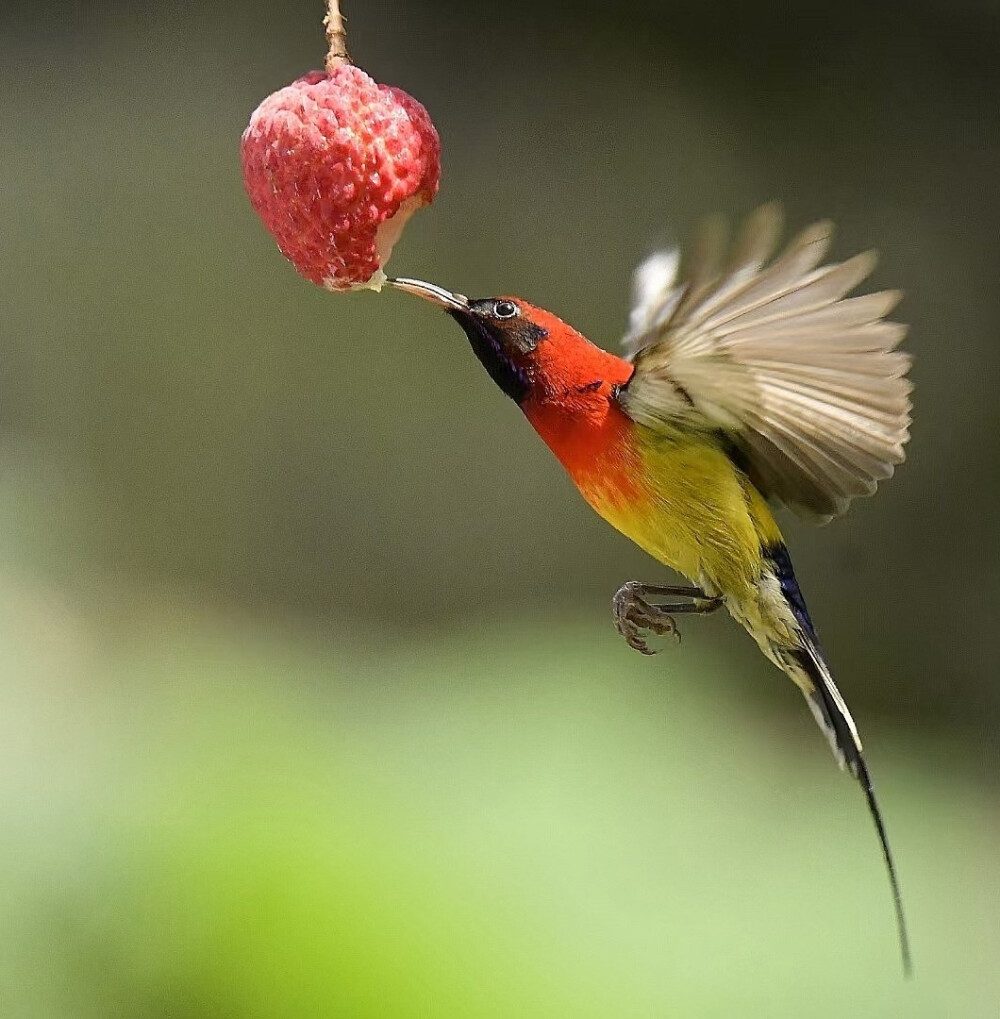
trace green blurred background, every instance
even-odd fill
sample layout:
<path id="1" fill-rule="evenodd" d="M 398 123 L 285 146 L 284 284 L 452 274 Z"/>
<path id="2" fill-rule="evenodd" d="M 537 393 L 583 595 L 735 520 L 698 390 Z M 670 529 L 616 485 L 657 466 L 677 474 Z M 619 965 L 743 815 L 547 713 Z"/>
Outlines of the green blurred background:
<path id="1" fill-rule="evenodd" d="M 0 840 L 0 1012 L 15 1019 L 338 1017 L 994 1017 L 1000 1013 L 1000 684 L 996 682 L 998 379 L 1000 233 L 1000 7 L 990 2 L 581 3 L 345 1 L 353 56 L 378 79 L 404 86 L 430 108 L 445 142 L 441 197 L 409 226 L 392 268 L 476 295 L 513 291 L 550 307 L 608 346 L 622 331 L 631 266 L 657 241 L 684 236 L 707 211 L 738 214 L 779 197 L 793 227 L 827 215 L 838 223 L 837 254 L 881 248 L 875 285 L 903 287 L 917 392 L 910 460 L 876 497 L 819 532 L 786 521 L 798 569 L 842 687 L 866 734 L 909 909 L 918 977 L 902 982 L 885 876 L 859 791 L 837 772 L 799 697 L 728 619 L 689 622 L 684 645 L 644 661 L 613 634 L 608 600 L 621 581 L 663 574 L 587 509 L 518 413 L 489 383 L 454 324 L 402 295 L 330 297 L 296 277 L 254 217 L 241 188 L 237 140 L 260 98 L 323 60 L 320 0 L 168 4 L 6 1 L 0 17 Z"/>

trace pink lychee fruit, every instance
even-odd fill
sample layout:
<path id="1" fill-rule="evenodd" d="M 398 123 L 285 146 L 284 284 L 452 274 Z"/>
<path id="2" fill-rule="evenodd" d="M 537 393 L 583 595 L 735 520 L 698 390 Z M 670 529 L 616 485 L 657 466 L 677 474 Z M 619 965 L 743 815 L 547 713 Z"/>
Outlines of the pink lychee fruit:
<path id="1" fill-rule="evenodd" d="M 245 185 L 251 202 L 282 252 L 305 278 L 330 290 L 340 291 L 363 287 L 379 290 L 386 279 L 383 269 L 406 222 L 418 208 L 431 202 L 438 191 L 440 172 L 440 141 L 428 113 L 421 104 L 399 88 L 380 85 L 360 69 L 344 61 L 328 72 L 313 71 L 265 99 L 253 114 L 242 138 L 242 159 Z"/>

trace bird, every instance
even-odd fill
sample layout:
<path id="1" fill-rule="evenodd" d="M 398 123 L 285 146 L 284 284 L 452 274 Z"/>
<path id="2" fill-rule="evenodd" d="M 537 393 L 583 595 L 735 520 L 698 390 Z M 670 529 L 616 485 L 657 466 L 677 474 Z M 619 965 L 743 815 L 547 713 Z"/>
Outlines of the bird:
<path id="1" fill-rule="evenodd" d="M 439 305 L 463 328 L 474 353 L 496 385 L 515 402 L 596 512 L 653 558 L 690 582 L 683 586 L 628 581 L 615 593 L 612 604 L 616 628 L 632 648 L 649 655 L 648 633 L 678 636 L 676 614 L 707 614 L 723 608 L 746 629 L 765 656 L 797 684 L 839 762 L 860 784 L 877 833 L 892 897 L 904 974 L 912 974 L 910 943 L 895 862 L 856 724 L 832 676 L 773 510 L 782 507 L 820 524 L 842 514 L 855 497 L 871 495 L 904 459 L 911 417 L 910 355 L 897 349 L 908 328 L 888 319 L 902 295 L 894 290 L 849 296 L 871 273 L 878 259 L 871 250 L 840 262 L 826 262 L 834 227 L 826 220 L 803 229 L 778 253 L 783 217 L 779 203 L 768 203 L 748 215 L 730 244 L 724 221 L 715 216 L 704 224 L 689 252 L 667 249 L 655 251 L 634 272 L 632 306 L 620 356 L 603 349 L 552 313 L 512 295 L 473 300 L 426 281 L 402 277 L 390 280 L 391 286 Z"/>

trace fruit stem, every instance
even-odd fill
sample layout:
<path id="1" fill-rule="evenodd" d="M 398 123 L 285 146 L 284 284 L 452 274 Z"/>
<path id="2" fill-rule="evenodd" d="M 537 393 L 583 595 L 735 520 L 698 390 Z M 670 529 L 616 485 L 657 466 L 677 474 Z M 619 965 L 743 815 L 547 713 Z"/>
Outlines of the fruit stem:
<path id="1" fill-rule="evenodd" d="M 325 64 L 327 72 L 331 74 L 341 64 L 351 62 L 347 49 L 347 41 L 345 25 L 339 7 L 339 0 L 327 0 L 327 14 L 324 20 L 329 47 Z"/>

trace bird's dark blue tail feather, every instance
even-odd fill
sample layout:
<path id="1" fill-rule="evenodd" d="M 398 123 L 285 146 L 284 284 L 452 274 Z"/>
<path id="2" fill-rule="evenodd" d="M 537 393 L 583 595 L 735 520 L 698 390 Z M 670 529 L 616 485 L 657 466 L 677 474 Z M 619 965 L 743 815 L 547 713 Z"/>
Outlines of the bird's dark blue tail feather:
<path id="1" fill-rule="evenodd" d="M 904 971 L 907 976 L 912 975 L 912 960 L 899 883 L 881 811 L 876 798 L 869 770 L 863 756 L 861 743 L 854 721 L 832 677 L 821 648 L 786 547 L 782 544 L 777 544 L 765 550 L 765 556 L 771 565 L 785 598 L 800 627 L 803 647 L 785 650 L 784 655 L 789 671 L 808 678 L 806 698 L 821 728 L 827 733 L 836 756 L 850 771 L 862 787 L 879 839 L 889 879 L 892 894 Z"/>

